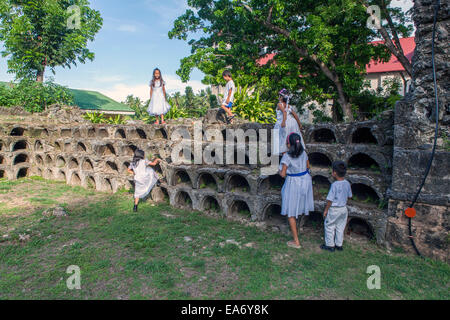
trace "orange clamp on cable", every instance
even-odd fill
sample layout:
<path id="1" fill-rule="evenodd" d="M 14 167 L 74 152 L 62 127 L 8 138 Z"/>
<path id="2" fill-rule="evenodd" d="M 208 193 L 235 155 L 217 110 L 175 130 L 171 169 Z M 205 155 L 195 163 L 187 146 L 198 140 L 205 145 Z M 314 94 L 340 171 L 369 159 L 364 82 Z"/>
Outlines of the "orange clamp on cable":
<path id="1" fill-rule="evenodd" d="M 416 210 L 413 208 L 407 208 L 405 211 L 405 215 L 409 218 L 414 218 L 416 215 Z"/>

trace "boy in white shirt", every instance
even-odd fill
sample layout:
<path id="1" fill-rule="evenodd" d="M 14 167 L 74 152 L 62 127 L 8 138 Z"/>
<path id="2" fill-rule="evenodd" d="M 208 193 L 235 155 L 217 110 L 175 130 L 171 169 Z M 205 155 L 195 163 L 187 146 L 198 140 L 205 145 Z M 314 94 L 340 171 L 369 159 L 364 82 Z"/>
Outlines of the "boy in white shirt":
<path id="1" fill-rule="evenodd" d="M 346 164 L 342 161 L 338 161 L 333 163 L 332 167 L 333 169 L 332 175 L 336 180 L 331 186 L 327 199 L 327 204 L 324 213 L 325 244 L 321 245 L 321 249 L 333 252 L 336 250 L 342 251 L 343 239 L 348 216 L 347 200 L 352 197 L 352 192 L 350 183 L 346 180 L 344 178 L 346 174 L 347 168 Z"/>
<path id="2" fill-rule="evenodd" d="M 225 70 L 223 73 L 223 77 L 227 82 L 225 90 L 224 100 L 223 100 L 221 108 L 225 111 L 228 116 L 227 118 L 227 122 L 232 123 L 232 119 L 236 116 L 231 112 L 231 110 L 233 106 L 234 99 L 234 95 L 236 91 L 236 89 L 232 76 L 231 72 L 229 70 Z"/>

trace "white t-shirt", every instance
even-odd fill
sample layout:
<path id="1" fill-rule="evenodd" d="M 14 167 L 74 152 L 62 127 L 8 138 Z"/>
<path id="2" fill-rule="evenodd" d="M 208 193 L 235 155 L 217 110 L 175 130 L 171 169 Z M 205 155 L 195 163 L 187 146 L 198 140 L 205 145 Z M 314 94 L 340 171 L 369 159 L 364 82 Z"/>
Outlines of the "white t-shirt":
<path id="1" fill-rule="evenodd" d="M 235 84 L 233 80 L 231 80 L 227 82 L 225 89 L 224 97 L 223 102 L 222 104 L 226 104 L 230 89 L 232 90 L 232 91 L 229 102 L 234 102 L 234 97 L 236 90 Z"/>
<path id="2" fill-rule="evenodd" d="M 352 198 L 352 192 L 350 183 L 346 180 L 341 180 L 343 181 L 336 181 L 332 184 L 328 195 L 327 198 L 328 201 L 332 201 L 332 207 L 341 207 L 346 206 L 348 198 Z"/>
<path id="3" fill-rule="evenodd" d="M 305 151 L 297 158 L 292 157 L 287 153 L 284 154 L 281 160 L 279 169 L 282 170 L 284 164 L 288 167 L 286 173 L 289 174 L 297 174 L 305 172 L 307 169 L 307 165 L 308 157 Z"/>

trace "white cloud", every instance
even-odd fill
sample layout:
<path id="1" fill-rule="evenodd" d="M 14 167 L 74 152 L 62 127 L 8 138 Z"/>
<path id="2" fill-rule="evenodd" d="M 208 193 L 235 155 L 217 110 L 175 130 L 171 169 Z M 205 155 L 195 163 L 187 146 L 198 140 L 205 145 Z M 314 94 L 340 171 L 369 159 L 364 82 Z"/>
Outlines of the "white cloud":
<path id="1" fill-rule="evenodd" d="M 90 90 L 98 91 L 115 100 L 121 102 L 125 100 L 128 95 L 133 95 L 140 98 L 141 100 L 145 101 L 149 99 L 150 91 L 149 84 L 147 83 L 135 85 L 131 85 L 124 83 L 115 83 L 111 88 L 93 89 L 91 88 Z M 194 92 L 198 92 L 203 89 L 207 89 L 207 86 L 196 80 L 190 81 L 187 83 L 182 83 L 178 77 L 174 75 L 165 75 L 164 80 L 166 83 L 166 87 L 167 93 L 171 94 L 178 91 L 184 94 L 184 91 L 187 86 L 191 86 L 193 88 Z"/>
<path id="2" fill-rule="evenodd" d="M 131 32 L 133 33 L 137 31 L 137 26 L 128 24 L 124 24 L 120 25 L 117 29 L 118 31 L 127 32 Z"/>

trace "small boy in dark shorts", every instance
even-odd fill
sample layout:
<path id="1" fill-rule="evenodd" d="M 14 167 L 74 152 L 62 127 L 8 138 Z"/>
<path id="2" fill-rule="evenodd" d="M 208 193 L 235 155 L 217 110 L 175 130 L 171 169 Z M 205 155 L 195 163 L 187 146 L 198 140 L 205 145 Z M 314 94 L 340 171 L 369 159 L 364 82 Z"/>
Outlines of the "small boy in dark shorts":
<path id="1" fill-rule="evenodd" d="M 324 213 L 325 244 L 321 245 L 321 249 L 333 252 L 336 250 L 343 250 L 342 246 L 343 244 L 344 232 L 347 222 L 348 215 L 347 200 L 352 197 L 352 192 L 350 183 L 345 178 L 347 167 L 343 161 L 338 161 L 333 163 L 332 167 L 333 169 L 332 175 L 336 180 L 331 186 L 327 199 L 327 204 Z"/>
<path id="2" fill-rule="evenodd" d="M 227 122 L 232 123 L 232 121 L 235 116 L 231 111 L 233 106 L 235 91 L 236 93 L 236 88 L 233 80 L 231 72 L 229 70 L 225 70 L 223 73 L 223 78 L 227 81 L 224 98 L 221 107 L 226 113 L 227 115 Z"/>

